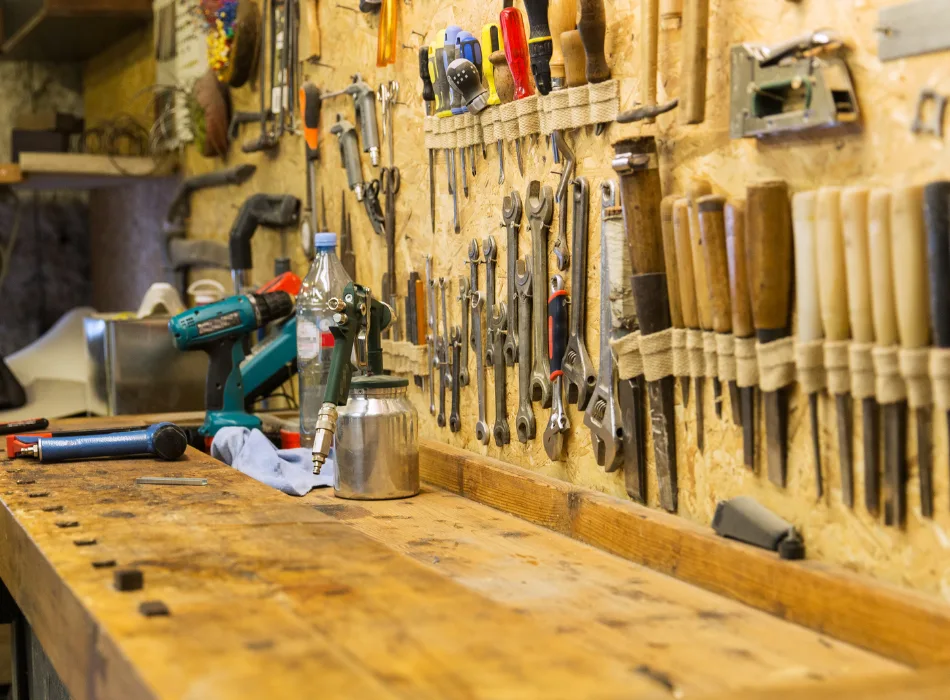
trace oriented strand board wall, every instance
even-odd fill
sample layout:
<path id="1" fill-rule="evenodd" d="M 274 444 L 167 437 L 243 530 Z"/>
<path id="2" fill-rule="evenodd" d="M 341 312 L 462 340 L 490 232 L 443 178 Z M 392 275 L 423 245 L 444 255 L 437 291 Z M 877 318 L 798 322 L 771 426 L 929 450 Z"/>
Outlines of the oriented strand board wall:
<path id="1" fill-rule="evenodd" d="M 602 139 L 587 131 L 568 136 L 578 155 L 578 174 L 588 177 L 593 192 L 604 179 L 616 177 L 610 167 L 611 140 L 640 133 L 655 133 L 661 141 L 664 194 L 682 192 L 690 176 L 708 177 L 716 192 L 739 197 L 750 180 L 777 177 L 787 179 L 793 190 L 845 184 L 894 185 L 950 176 L 947 142 L 908 133 L 918 90 L 927 85 L 950 94 L 950 61 L 946 52 L 882 65 L 876 58 L 877 11 L 886 0 L 745 0 L 741 2 L 711 1 L 707 119 L 703 125 L 680 127 L 674 114 L 660 117 L 655 126 L 612 126 Z M 748 493 L 796 524 L 805 533 L 809 555 L 950 598 L 950 502 L 945 421 L 935 416 L 936 520 L 920 518 L 915 458 L 911 458 L 910 513 L 906 532 L 887 528 L 867 515 L 859 497 L 853 512 L 842 506 L 832 401 L 822 399 L 824 465 L 828 487 L 824 500 L 815 503 L 806 402 L 797 394 L 791 398 L 789 484 L 783 492 L 741 466 L 741 430 L 714 417 L 711 389 L 706 391 L 706 454 L 697 451 L 693 403 L 688 411 L 677 405 L 680 515 L 707 524 L 719 499 Z M 397 212 L 397 267 L 401 289 L 410 269 L 424 273 L 424 255 L 433 254 L 436 274 L 451 279 L 450 322 L 460 323 L 456 279 L 465 274 L 469 240 L 494 235 L 499 246 L 500 300 L 505 289 L 505 241 L 501 221 L 501 198 L 513 188 L 524 194 L 531 178 L 554 186 L 558 180 L 544 139 L 527 143 L 525 179 L 518 174 L 513 148 L 507 148 L 507 184 L 498 186 L 495 149 L 488 148 L 489 161 L 478 160 L 478 174 L 470 199 L 460 199 L 463 234 L 451 232 L 451 198 L 446 190 L 444 160 L 437 159 L 438 233 L 433 240 L 428 222 L 427 161 L 422 145 L 422 106 L 416 59 L 417 47 L 432 40 L 438 28 L 453 23 L 476 31 L 497 15 L 501 3 L 401 1 L 399 64 L 384 70 L 375 70 L 376 21 L 341 3 L 320 2 L 325 66 L 308 66 L 309 75 L 324 90 L 340 89 L 357 70 L 372 84 L 398 78 L 401 88 L 394 148 L 403 179 Z M 849 60 L 863 112 L 863 131 L 854 135 L 807 139 L 770 146 L 728 139 L 729 46 L 744 41 L 775 43 L 825 25 L 851 38 L 855 48 Z M 554 465 L 547 459 L 540 438 L 549 413 L 536 407 L 539 435 L 533 443 L 482 447 L 475 441 L 476 391 L 474 382 L 462 391 L 463 430 L 458 435 L 439 428 L 428 410 L 428 394 L 409 388 L 422 418 L 422 435 L 622 497 L 622 474 L 606 474 L 595 464 L 582 415 L 570 409 L 569 461 Z M 279 157 L 243 156 L 236 147 L 230 163 L 249 161 L 259 165 L 257 177 L 239 190 L 212 191 L 197 197 L 192 235 L 223 240 L 244 196 L 259 190 L 305 195 L 301 140 L 286 138 Z M 634 0 L 607 0 L 609 21 L 608 53 L 615 77 L 622 81 L 622 107 L 629 108 L 638 100 L 639 3 Z M 335 139 L 327 133 L 337 111 L 354 120 L 349 98 L 325 104 L 320 189 L 326 193 L 330 228 L 338 228 L 341 192 L 346 186 Z M 377 287 L 385 265 L 383 240 L 374 235 L 351 193 L 346 202 L 353 214 L 360 281 Z M 594 199 L 590 233 L 588 347 L 596 365 L 598 356 L 599 207 Z M 660 31 L 660 102 L 677 95 L 679 84 L 680 29 L 674 27 Z M 279 244 L 276 234 L 260 231 L 254 243 L 256 281 L 268 279 Z M 860 407 L 855 408 L 855 450 L 856 494 L 863 488 Z M 508 370 L 510 423 L 517 409 L 517 372 Z M 201 173 L 222 166 L 188 154 L 189 170 Z M 255 108 L 256 95 L 245 89 L 234 95 L 239 109 Z M 295 269 L 303 274 L 306 264 L 293 238 Z M 525 226 L 519 243 L 522 255 L 530 249 L 530 235 Z M 488 372 L 489 419 L 493 420 L 492 372 Z M 655 478 L 650 465 L 650 502 L 655 506 Z M 242 133 L 242 140 L 256 135 L 256 126 Z M 365 160 L 364 175 L 374 174 Z"/>

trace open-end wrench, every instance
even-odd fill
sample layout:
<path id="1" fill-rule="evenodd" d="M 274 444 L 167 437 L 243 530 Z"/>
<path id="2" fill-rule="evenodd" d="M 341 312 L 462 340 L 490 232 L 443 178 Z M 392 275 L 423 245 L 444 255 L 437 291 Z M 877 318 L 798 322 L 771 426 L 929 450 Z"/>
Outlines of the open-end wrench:
<path id="1" fill-rule="evenodd" d="M 568 403 L 577 405 L 579 410 L 586 409 L 596 384 L 597 376 L 586 346 L 586 318 L 588 243 L 590 197 L 589 186 L 586 178 L 580 177 L 575 180 L 572 187 L 573 211 L 573 249 L 572 288 L 573 302 L 571 306 L 569 338 L 563 362 L 563 372 L 567 388 L 567 399 Z"/>
<path id="2" fill-rule="evenodd" d="M 571 255 L 568 247 L 567 230 L 569 212 L 568 205 L 568 189 L 574 174 L 576 161 L 574 152 L 570 149 L 561 131 L 554 131 L 554 142 L 558 150 L 562 155 L 562 169 L 558 188 L 556 192 L 555 199 L 559 207 L 559 217 L 558 236 L 554 245 L 554 252 L 557 270 L 566 271 L 570 265 Z"/>
<path id="3" fill-rule="evenodd" d="M 469 281 L 463 276 L 459 276 L 459 294 L 457 298 L 461 304 L 461 336 L 463 340 L 461 351 L 461 364 L 459 372 L 459 380 L 461 386 L 468 386 L 470 382 L 469 366 L 469 353 L 468 338 L 470 334 L 469 314 L 470 310 L 470 288 Z"/>
<path id="4" fill-rule="evenodd" d="M 433 277 L 433 265 L 431 256 L 427 255 L 425 259 L 425 268 L 427 291 L 427 319 L 428 331 L 426 339 L 429 353 L 429 384 L 430 412 L 432 416 L 436 414 L 435 396 L 434 392 L 439 363 L 437 352 L 436 310 L 435 281 Z"/>
<path id="5" fill-rule="evenodd" d="M 625 427 L 622 423 L 622 411 L 617 390 L 618 374 L 610 344 L 612 317 L 610 301 L 610 278 L 608 272 L 610 260 L 606 229 L 602 221 L 600 280 L 600 364 L 597 385 L 585 414 L 584 423 L 590 430 L 596 461 L 610 473 L 623 465 Z M 608 194 L 606 186 L 602 197 L 606 202 Z M 615 184 L 609 181 L 603 184 L 611 187 Z"/>
<path id="6" fill-rule="evenodd" d="M 563 356 L 567 344 L 568 311 L 567 307 L 569 300 L 565 290 L 563 278 L 559 275 L 554 275 L 551 279 L 550 290 L 551 294 L 548 301 L 548 309 L 551 344 L 549 356 L 553 386 L 553 397 L 550 417 L 543 436 L 544 447 L 551 461 L 562 461 L 565 455 L 565 435 L 570 429 L 570 421 L 564 408 L 563 397 L 563 374 L 561 368 Z"/>
<path id="7" fill-rule="evenodd" d="M 531 403 L 531 314 L 532 292 L 532 276 L 527 257 L 517 260 L 516 279 L 519 309 L 518 320 L 519 349 L 524 355 L 518 366 L 519 378 L 519 408 L 516 419 L 516 428 L 519 441 L 525 443 L 536 438 L 536 422 Z M 509 337 L 514 331 L 509 328 Z"/>
<path id="8" fill-rule="evenodd" d="M 462 333 L 459 326 L 453 326 L 450 342 L 453 355 L 452 368 L 453 375 L 452 386 L 452 395 L 451 412 L 449 420 L 450 432 L 459 432 L 461 428 L 460 409 L 460 399 L 461 387 L 460 376 L 462 337 Z"/>
<path id="9" fill-rule="evenodd" d="M 489 444 L 490 432 L 485 415 L 486 393 L 486 386 L 483 348 L 482 319 L 482 309 L 484 305 L 484 297 L 480 291 L 473 290 L 471 294 L 472 318 L 472 328 L 475 339 L 477 397 L 478 401 L 478 420 L 475 431 L 476 439 L 483 445 Z"/>
<path id="10" fill-rule="evenodd" d="M 490 322 L 495 309 L 495 303 L 497 247 L 493 236 L 487 236 L 483 241 L 484 260 L 486 267 L 486 314 L 489 321 L 485 357 L 486 364 L 493 366 L 495 362 L 494 354 L 496 345 L 495 338 L 495 326 Z"/>
<path id="11" fill-rule="evenodd" d="M 494 359 L 495 415 L 493 433 L 496 445 L 500 447 L 510 443 L 510 429 L 507 416 L 507 385 L 506 368 L 503 349 L 507 326 L 507 313 L 506 304 L 503 302 L 495 306 L 490 316 L 488 325 L 494 329 L 493 335 L 495 344 Z"/>
<path id="12" fill-rule="evenodd" d="M 518 360 L 519 340 L 517 331 L 519 327 L 515 283 L 518 254 L 518 241 L 523 211 L 522 199 L 517 191 L 513 191 L 503 199 L 503 217 L 507 233 L 507 307 L 508 311 L 507 326 L 508 331 L 504 346 L 504 356 L 507 366 L 513 366 Z"/>
<path id="13" fill-rule="evenodd" d="M 471 302 L 471 294 L 478 292 L 478 267 L 480 260 L 480 251 L 477 240 L 473 238 L 470 242 L 468 252 L 470 272 L 470 278 L 469 293 Z M 474 324 L 471 329 L 469 339 L 472 350 L 476 350 L 476 333 L 475 335 Z"/>
<path id="14" fill-rule="evenodd" d="M 529 185 L 526 201 L 528 212 L 528 217 L 532 232 L 532 278 L 537 285 L 539 280 L 547 280 L 547 239 L 553 217 L 554 199 L 552 189 L 548 186 L 542 187 L 540 181 L 532 181 Z M 533 338 L 532 342 L 533 357 L 531 379 L 531 397 L 533 402 L 540 402 L 543 408 L 551 407 L 552 393 L 548 353 L 547 312 L 544 293 L 540 291 L 533 295 Z M 531 361 L 530 355 L 523 353 L 520 358 L 521 362 Z"/>
<path id="15" fill-rule="evenodd" d="M 451 379 L 449 361 L 449 340 L 447 320 L 446 289 L 447 284 L 444 277 L 439 277 L 442 313 L 442 334 L 438 341 L 440 349 L 439 365 L 440 383 L 439 412 L 437 418 L 439 427 L 446 427 L 446 414 L 445 410 L 446 396 L 446 390 L 451 384 Z"/>

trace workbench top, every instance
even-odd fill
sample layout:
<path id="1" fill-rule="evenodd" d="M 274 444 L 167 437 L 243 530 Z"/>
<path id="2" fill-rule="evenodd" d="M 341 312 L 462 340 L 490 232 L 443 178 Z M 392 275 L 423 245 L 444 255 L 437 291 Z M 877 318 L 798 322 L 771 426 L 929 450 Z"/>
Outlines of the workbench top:
<path id="1" fill-rule="evenodd" d="M 283 495 L 191 449 L 182 461 L 122 460 L 43 465 L 24 460 L 4 461 L 0 474 L 0 573 L 74 698 L 580 698 L 664 698 L 862 677 L 909 674 L 906 667 L 458 496 L 428 487 L 414 499 L 383 502 L 341 501 L 327 488 L 298 499 Z M 111 563 L 144 571 L 144 589 L 132 593 L 114 590 Z M 205 487 L 136 486 L 140 476 L 206 477 Z M 144 617 L 138 607 L 144 601 L 163 601 L 171 611 L 168 617 Z"/>

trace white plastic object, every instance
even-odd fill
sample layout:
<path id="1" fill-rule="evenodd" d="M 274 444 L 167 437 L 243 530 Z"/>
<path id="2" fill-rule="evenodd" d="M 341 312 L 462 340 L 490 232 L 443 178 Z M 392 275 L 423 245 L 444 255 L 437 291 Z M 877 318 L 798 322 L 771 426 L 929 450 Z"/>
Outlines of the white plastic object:
<path id="1" fill-rule="evenodd" d="M 189 286 L 187 291 L 189 296 L 192 300 L 192 306 L 201 306 L 217 302 L 223 299 L 225 295 L 225 286 L 216 280 L 206 279 L 202 279 L 193 283 Z"/>

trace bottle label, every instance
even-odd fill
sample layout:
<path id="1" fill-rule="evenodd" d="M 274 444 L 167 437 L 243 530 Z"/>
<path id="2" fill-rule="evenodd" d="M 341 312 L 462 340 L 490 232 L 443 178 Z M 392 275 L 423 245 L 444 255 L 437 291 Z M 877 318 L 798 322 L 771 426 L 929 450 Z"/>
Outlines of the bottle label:
<path id="1" fill-rule="evenodd" d="M 297 330 L 297 349 L 298 359 L 303 360 L 309 360 L 317 357 L 320 349 L 320 333 L 316 324 L 311 321 L 301 319 L 298 321 Z"/>

